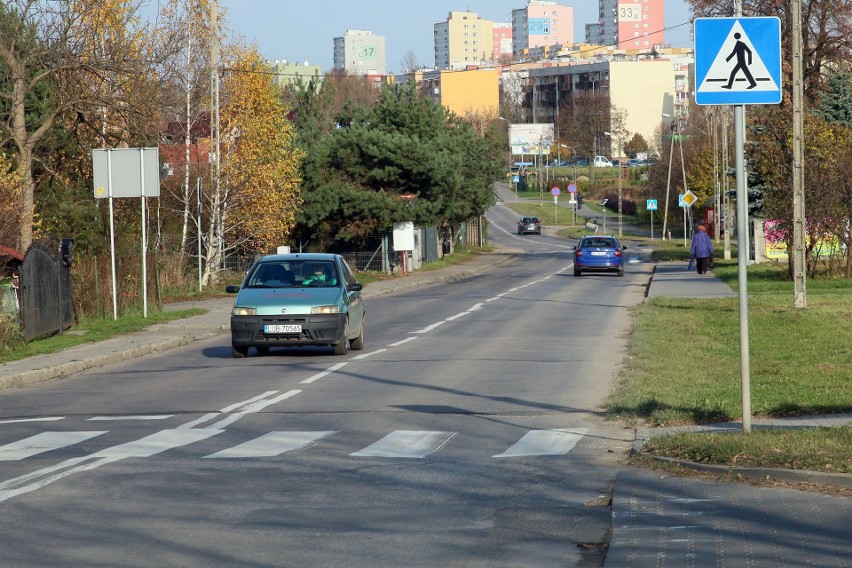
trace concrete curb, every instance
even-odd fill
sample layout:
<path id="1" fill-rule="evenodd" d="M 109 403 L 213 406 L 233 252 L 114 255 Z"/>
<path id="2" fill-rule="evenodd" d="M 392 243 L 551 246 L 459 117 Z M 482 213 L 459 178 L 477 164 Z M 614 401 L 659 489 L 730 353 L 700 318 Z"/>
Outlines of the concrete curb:
<path id="1" fill-rule="evenodd" d="M 89 369 L 97 368 L 116 363 L 132 360 L 152 353 L 166 351 L 215 336 L 222 332 L 209 332 L 191 333 L 186 335 L 173 337 L 158 343 L 141 345 L 128 349 L 113 352 L 81 360 L 58 364 L 42 369 L 28 371 L 0 377 L 0 389 L 21 387 L 54 379 L 73 375 Z"/>
<path id="2" fill-rule="evenodd" d="M 757 481 L 778 481 L 797 484 L 811 484 L 823 486 L 829 486 L 847 489 L 852 489 L 852 475 L 840 473 L 827 473 L 808 470 L 796 470 L 780 468 L 757 468 L 704 464 L 681 459 L 658 456 L 650 454 L 643 454 L 658 462 L 669 464 L 675 464 L 690 470 L 720 476 L 734 476 Z"/>

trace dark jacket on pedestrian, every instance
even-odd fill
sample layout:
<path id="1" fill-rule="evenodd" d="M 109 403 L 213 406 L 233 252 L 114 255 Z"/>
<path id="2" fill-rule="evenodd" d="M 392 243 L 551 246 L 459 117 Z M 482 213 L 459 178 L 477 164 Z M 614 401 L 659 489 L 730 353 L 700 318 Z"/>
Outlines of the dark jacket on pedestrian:
<path id="1" fill-rule="evenodd" d="M 691 246 L 691 255 L 696 259 L 712 257 L 713 247 L 712 242 L 703 225 L 699 225 L 698 229 L 693 238 Z"/>

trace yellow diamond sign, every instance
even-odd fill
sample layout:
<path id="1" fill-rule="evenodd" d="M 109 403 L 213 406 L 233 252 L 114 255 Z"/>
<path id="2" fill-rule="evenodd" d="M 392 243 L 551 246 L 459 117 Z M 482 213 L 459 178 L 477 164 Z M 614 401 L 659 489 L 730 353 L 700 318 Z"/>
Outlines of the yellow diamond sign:
<path id="1" fill-rule="evenodd" d="M 698 199 L 691 191 L 687 190 L 684 194 L 682 194 L 680 199 L 682 206 L 690 207 L 696 203 Z"/>

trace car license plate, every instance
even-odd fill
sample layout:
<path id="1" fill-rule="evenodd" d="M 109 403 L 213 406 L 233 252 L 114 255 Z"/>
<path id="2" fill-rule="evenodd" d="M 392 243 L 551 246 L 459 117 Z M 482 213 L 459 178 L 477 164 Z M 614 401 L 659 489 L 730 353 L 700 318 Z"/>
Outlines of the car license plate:
<path id="1" fill-rule="evenodd" d="M 591 254 L 591 256 L 606 256 L 607 254 L 606 252 L 602 251 L 592 251 Z"/>
<path id="2" fill-rule="evenodd" d="M 301 333 L 302 329 L 302 325 L 264 325 L 264 334 L 274 334 L 297 333 Z"/>

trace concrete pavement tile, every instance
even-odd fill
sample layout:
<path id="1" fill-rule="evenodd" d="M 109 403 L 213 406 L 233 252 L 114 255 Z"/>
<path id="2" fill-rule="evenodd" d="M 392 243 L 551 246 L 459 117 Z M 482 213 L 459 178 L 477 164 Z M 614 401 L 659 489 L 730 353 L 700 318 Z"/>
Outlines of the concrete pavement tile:
<path id="1" fill-rule="evenodd" d="M 655 471 L 629 468 L 618 474 L 612 502 L 613 533 L 604 566 L 609 568 L 714 566 L 797 567 L 849 566 L 852 550 L 852 500 L 783 488 L 769 488 L 675 477 Z"/>

